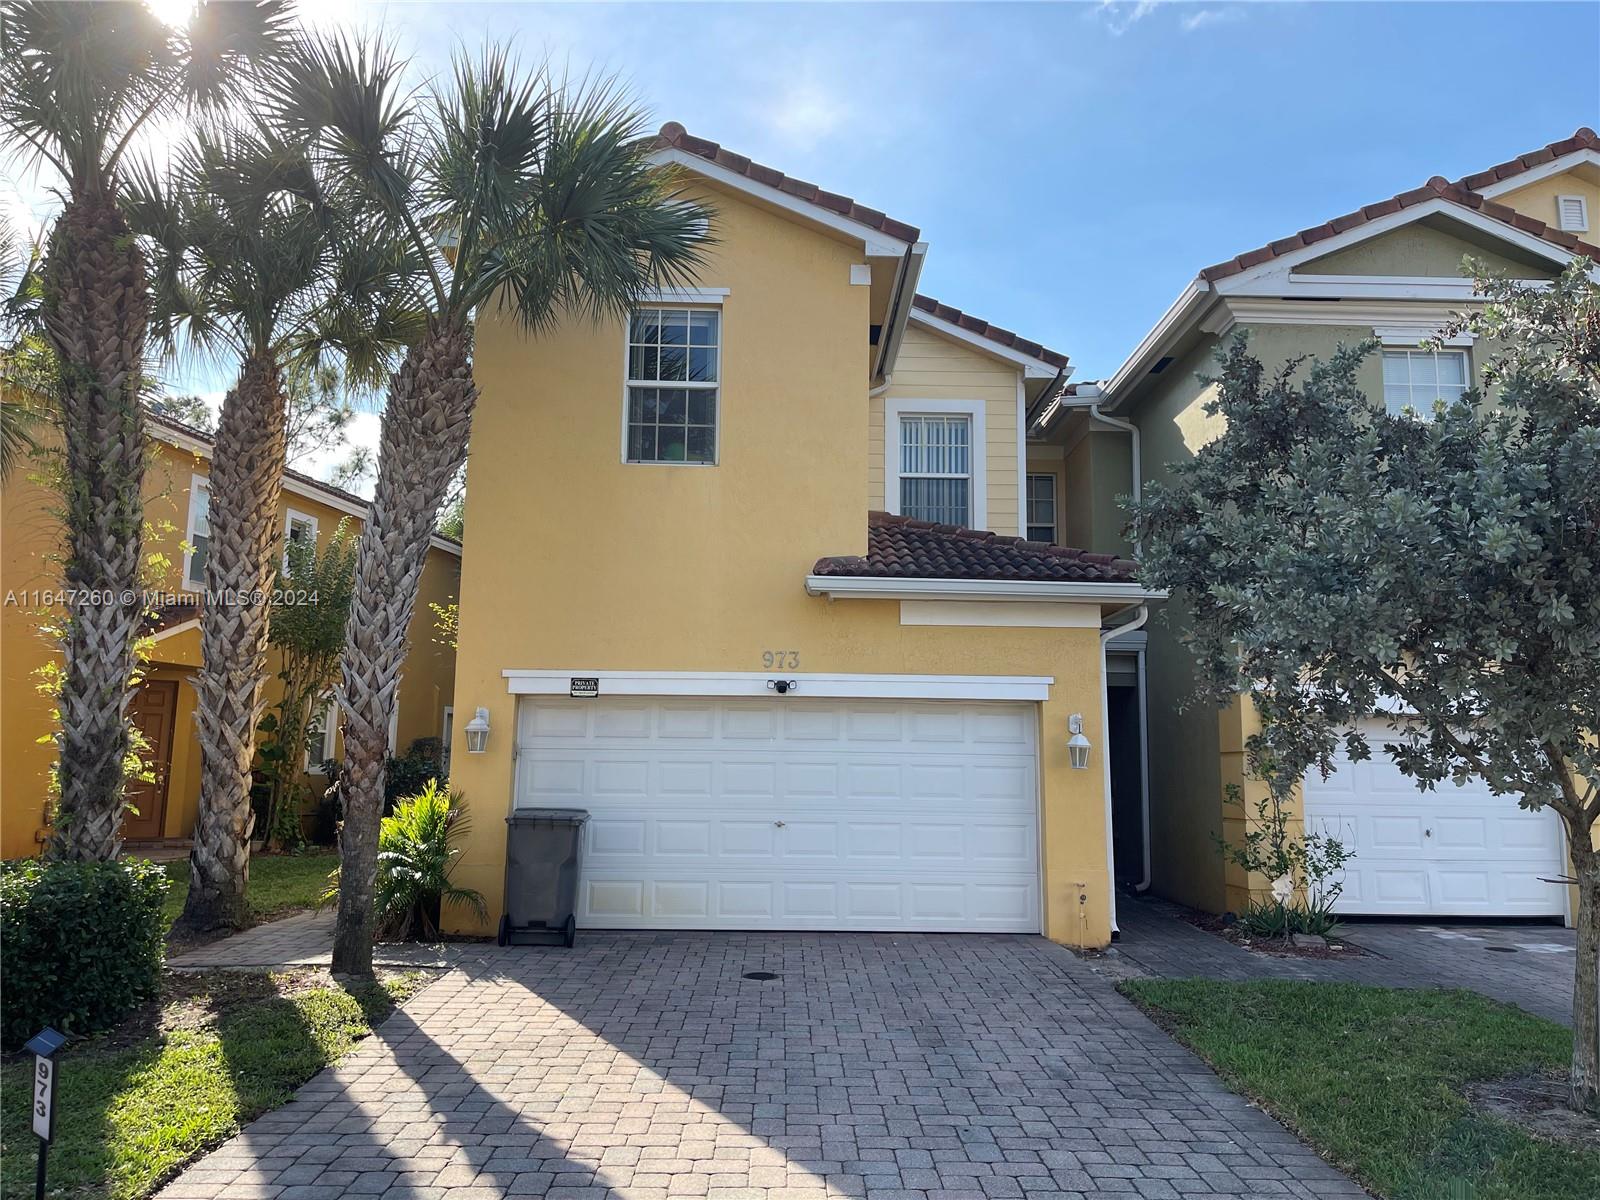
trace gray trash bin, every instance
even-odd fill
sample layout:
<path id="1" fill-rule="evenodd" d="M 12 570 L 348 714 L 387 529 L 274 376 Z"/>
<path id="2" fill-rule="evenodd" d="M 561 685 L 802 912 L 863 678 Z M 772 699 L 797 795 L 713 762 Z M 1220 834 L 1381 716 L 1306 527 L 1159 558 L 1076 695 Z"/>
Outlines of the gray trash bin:
<path id="1" fill-rule="evenodd" d="M 507 818 L 508 832 L 504 913 L 499 924 L 498 944 L 526 943 L 574 945 L 575 912 L 580 870 L 582 830 L 590 815 L 585 809 L 517 809 Z"/>

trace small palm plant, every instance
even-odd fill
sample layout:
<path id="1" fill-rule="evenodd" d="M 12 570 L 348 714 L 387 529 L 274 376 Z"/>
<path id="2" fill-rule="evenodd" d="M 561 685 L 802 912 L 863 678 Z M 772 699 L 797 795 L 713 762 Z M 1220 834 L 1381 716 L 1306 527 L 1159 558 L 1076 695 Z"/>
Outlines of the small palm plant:
<path id="1" fill-rule="evenodd" d="M 481 893 L 453 884 L 449 878 L 454 858 L 460 853 L 458 843 L 471 827 L 462 797 L 441 787 L 437 780 L 429 780 L 420 793 L 400 801 L 391 816 L 382 819 L 379 833 L 374 915 L 379 936 L 392 940 L 430 940 L 438 936 L 443 903 L 457 904 L 470 910 L 481 920 L 487 916 Z M 322 901 L 329 904 L 338 898 L 339 871 L 333 873 Z"/>

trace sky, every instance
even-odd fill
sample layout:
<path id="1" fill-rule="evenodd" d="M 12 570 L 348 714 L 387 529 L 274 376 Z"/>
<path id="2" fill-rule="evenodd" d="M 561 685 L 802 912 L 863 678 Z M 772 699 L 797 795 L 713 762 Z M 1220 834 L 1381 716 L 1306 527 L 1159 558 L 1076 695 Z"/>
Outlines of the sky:
<path id="1" fill-rule="evenodd" d="M 386 28 L 424 75 L 445 66 L 452 47 L 512 38 L 527 60 L 548 58 L 571 73 L 619 73 L 657 122 L 677 119 L 693 133 L 920 227 L 930 248 L 920 290 L 1070 355 L 1080 382 L 1109 375 L 1200 268 L 1443 175 L 1454 179 L 1600 123 L 1600 3 L 1225 3 L 1197 0 L 1016 4 L 461 4 L 307 0 L 301 10 L 316 23 Z M 0 201 L 37 218 L 48 206 L 36 184 L 0 186 Z M 226 371 L 176 372 L 176 388 L 220 394 Z"/>

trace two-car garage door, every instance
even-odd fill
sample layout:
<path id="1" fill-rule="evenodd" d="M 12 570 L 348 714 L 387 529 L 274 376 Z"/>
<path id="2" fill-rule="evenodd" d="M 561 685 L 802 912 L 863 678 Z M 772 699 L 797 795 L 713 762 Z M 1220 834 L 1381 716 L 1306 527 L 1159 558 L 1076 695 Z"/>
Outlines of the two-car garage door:
<path id="1" fill-rule="evenodd" d="M 792 696 L 772 699 L 524 698 L 519 707 L 516 797 L 518 807 L 581 807 L 589 810 L 578 921 L 586 927 L 1038 932 L 1040 924 L 1035 706 L 1021 703 L 809 700 Z"/>
<path id="2" fill-rule="evenodd" d="M 1448 781 L 1422 793 L 1382 750 L 1383 741 L 1394 739 L 1385 722 L 1372 721 L 1364 727 L 1373 757 L 1357 763 L 1339 755 L 1332 775 L 1324 781 L 1314 771 L 1302 785 L 1308 826 L 1337 837 L 1355 854 L 1344 873 L 1338 911 L 1351 915 L 1558 916 L 1565 914 L 1566 888 L 1553 880 L 1565 875 L 1565 852 L 1559 819 L 1552 809 L 1532 812 L 1519 808 L 1512 797 L 1493 795 L 1476 777 L 1459 788 Z"/>

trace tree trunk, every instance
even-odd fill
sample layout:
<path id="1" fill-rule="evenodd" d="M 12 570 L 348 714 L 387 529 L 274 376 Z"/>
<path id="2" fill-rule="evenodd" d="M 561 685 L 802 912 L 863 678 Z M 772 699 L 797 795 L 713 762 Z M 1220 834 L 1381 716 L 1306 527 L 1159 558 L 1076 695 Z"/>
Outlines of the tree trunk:
<path id="1" fill-rule="evenodd" d="M 1569 823 L 1569 845 L 1578 883 L 1578 907 L 1576 915 L 1576 962 L 1573 1000 L 1574 1028 L 1574 1047 L 1570 1078 L 1572 1108 L 1600 1115 L 1600 852 L 1592 847 L 1592 827 L 1575 831 Z"/>
<path id="2" fill-rule="evenodd" d="M 379 824 L 382 812 L 388 729 L 408 648 L 407 634 L 436 518 L 449 485 L 464 460 L 476 393 L 470 370 L 471 336 L 468 330 L 435 324 L 411 351 L 390 383 L 381 435 L 375 495 L 359 545 L 354 592 L 347 629 L 339 700 L 344 717 L 345 783 L 339 898 L 332 967 L 338 974 L 371 975 L 375 919 L 373 908 Z"/>
<path id="3" fill-rule="evenodd" d="M 99 192 L 70 199 L 58 219 L 48 245 L 43 281 L 45 328 L 58 362 L 60 419 L 64 443 L 66 538 L 65 584 L 69 597 L 61 691 L 58 774 L 60 791 L 48 853 L 55 858 L 110 861 L 120 853 L 128 731 L 125 715 L 135 664 L 134 645 L 145 609 L 140 593 L 143 523 L 144 424 L 141 403 L 149 299 L 143 258 L 112 194 Z"/>
<path id="4" fill-rule="evenodd" d="M 196 718 L 201 751 L 201 789 L 190 864 L 192 881 L 178 927 L 192 932 L 245 926 L 249 915 L 245 894 L 253 816 L 250 795 L 256 728 L 263 710 L 268 626 L 282 532 L 279 508 L 286 452 L 284 387 L 277 365 L 269 355 L 258 353 L 245 360 L 238 383 L 224 398 L 213 451 L 210 478 L 209 547 L 205 571 L 207 594 L 200 616 L 203 663 L 197 679 L 198 700 Z"/>

